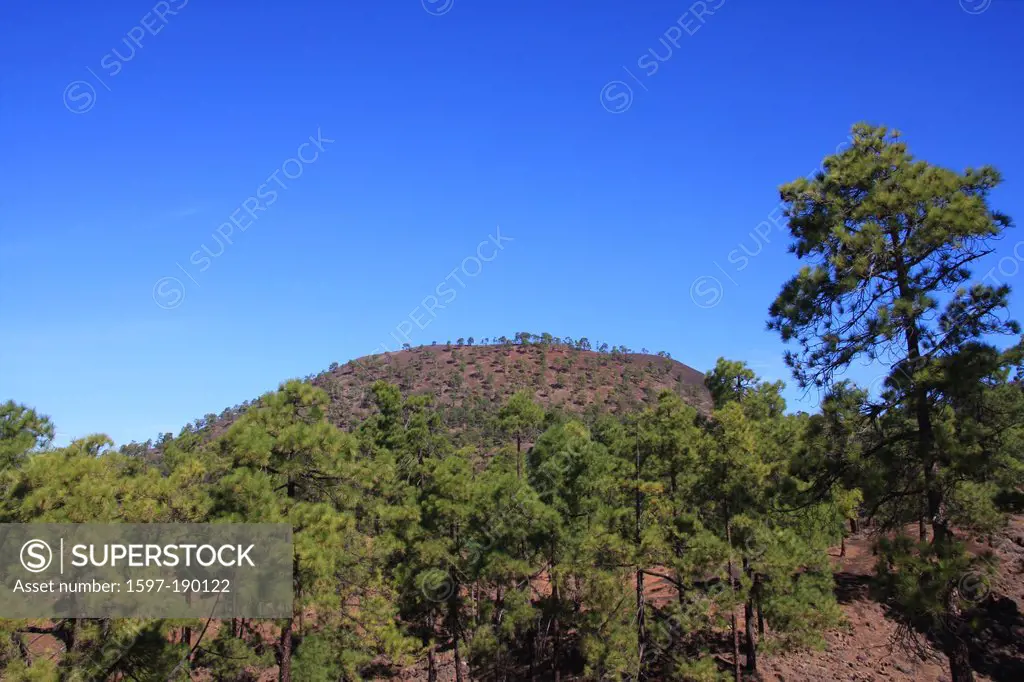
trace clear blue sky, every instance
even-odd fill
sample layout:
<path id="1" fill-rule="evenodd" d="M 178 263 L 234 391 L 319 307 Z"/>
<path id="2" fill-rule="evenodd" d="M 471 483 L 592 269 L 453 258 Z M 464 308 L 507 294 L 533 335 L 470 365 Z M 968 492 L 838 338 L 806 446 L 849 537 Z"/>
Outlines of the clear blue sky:
<path id="1" fill-rule="evenodd" d="M 899 128 L 918 156 L 955 168 L 991 163 L 1006 174 L 994 205 L 1024 221 L 1024 40 L 1024 2 L 1015 0 L 729 1 L 683 2 L 600 0 L 313 2 L 115 0 L 103 3 L 4 3 L 0 9 L 2 176 L 5 190 L 0 203 L 0 399 L 15 398 L 53 416 L 63 441 L 99 430 L 121 442 L 151 437 L 274 388 L 280 381 L 370 353 L 405 319 L 413 344 L 541 330 L 661 351 L 704 371 L 721 355 L 747 360 L 768 377 L 785 377 L 778 338 L 764 329 L 767 306 L 796 265 L 783 232 L 754 233 L 777 207 L 777 185 L 810 172 L 862 119 Z M 1015 230 L 1000 248 L 1017 318 L 1024 317 L 1024 268 L 1011 251 L 1024 235 Z M 500 225 L 503 250 L 479 247 L 488 261 L 466 261 L 471 277 L 455 272 Z M 424 317 L 421 303 L 432 294 L 447 306 Z M 212 235 L 234 215 L 238 227 L 221 227 L 233 243 L 220 246 Z M 757 256 L 744 263 L 733 253 L 743 245 Z M 411 312 L 428 326 L 422 331 L 408 322 Z"/>

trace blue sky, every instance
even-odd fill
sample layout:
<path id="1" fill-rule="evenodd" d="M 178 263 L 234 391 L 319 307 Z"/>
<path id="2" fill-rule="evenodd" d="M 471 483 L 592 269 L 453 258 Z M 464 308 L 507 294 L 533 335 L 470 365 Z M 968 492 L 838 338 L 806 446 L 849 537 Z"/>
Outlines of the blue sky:
<path id="1" fill-rule="evenodd" d="M 5 188 L 0 204 L 0 397 L 25 402 L 52 416 L 63 440 L 102 430 L 119 442 L 144 439 L 275 388 L 280 381 L 375 351 L 405 321 L 413 345 L 534 330 L 659 350 L 704 371 L 721 355 L 745 359 L 768 377 L 785 377 L 778 337 L 764 330 L 767 306 L 798 264 L 786 251 L 789 236 L 768 221 L 777 216 L 777 186 L 808 172 L 845 140 L 851 123 L 866 120 L 899 128 L 917 156 L 955 168 L 991 163 L 1006 174 L 993 205 L 1023 220 L 1024 1 L 1001 0 L 621 2 L 617 0 L 313 2 L 112 1 L 105 3 L 5 3 L 0 11 L 2 172 Z M 1013 232 L 978 275 L 1002 262 L 1003 280 L 1024 288 L 1019 232 Z M 1018 319 L 1024 310 L 1019 292 L 1011 303 Z"/>

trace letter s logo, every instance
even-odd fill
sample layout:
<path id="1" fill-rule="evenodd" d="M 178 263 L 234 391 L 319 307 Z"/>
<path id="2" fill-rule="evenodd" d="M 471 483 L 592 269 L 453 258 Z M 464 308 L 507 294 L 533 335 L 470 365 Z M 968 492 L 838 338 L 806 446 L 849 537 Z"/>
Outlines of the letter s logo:
<path id="1" fill-rule="evenodd" d="M 52 561 L 52 551 L 46 542 L 38 539 L 34 539 L 28 541 L 22 546 L 20 556 L 21 563 L 25 569 L 31 572 L 37 573 L 47 569 Z"/>

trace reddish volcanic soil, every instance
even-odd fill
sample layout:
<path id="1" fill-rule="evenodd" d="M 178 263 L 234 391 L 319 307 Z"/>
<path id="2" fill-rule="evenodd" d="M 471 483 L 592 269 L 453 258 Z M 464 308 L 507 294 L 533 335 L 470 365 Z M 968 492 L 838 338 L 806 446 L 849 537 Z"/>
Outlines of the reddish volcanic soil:
<path id="1" fill-rule="evenodd" d="M 807 651 L 764 658 L 760 666 L 765 682 L 791 682 L 817 680 L 879 681 L 883 680 L 933 682 L 948 680 L 945 658 L 939 651 L 925 644 L 923 658 L 901 645 L 896 622 L 886 617 L 884 607 L 868 597 L 868 582 L 875 566 L 871 538 L 859 536 L 848 540 L 846 557 L 840 557 L 837 549 L 832 552 L 836 566 L 837 593 L 848 625 L 845 629 L 829 632 L 826 636 L 827 643 L 824 651 Z M 979 675 L 979 682 L 990 679 Z"/>

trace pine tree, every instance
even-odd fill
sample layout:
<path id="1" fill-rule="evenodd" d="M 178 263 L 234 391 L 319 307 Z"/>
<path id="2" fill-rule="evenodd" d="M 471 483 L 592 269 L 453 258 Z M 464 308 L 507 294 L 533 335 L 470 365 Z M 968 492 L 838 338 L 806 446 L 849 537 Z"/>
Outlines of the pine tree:
<path id="1" fill-rule="evenodd" d="M 498 418 L 502 431 L 515 438 L 517 455 L 516 467 L 517 475 L 521 477 L 522 473 L 522 441 L 532 438 L 543 421 L 544 415 L 543 409 L 534 402 L 529 391 L 521 390 L 512 395 L 498 413 Z"/>
<path id="2" fill-rule="evenodd" d="M 794 242 L 791 249 L 807 265 L 786 284 L 770 309 L 769 327 L 800 346 L 799 353 L 788 351 L 786 358 L 801 386 L 831 387 L 834 377 L 856 360 L 892 362 L 882 402 L 875 410 L 890 426 L 896 442 L 887 442 L 889 461 L 904 461 L 916 471 L 919 484 L 904 489 L 909 506 L 918 508 L 922 536 L 930 525 L 936 562 L 952 561 L 959 552 L 953 540 L 948 510 L 961 466 L 942 442 L 941 407 L 949 393 L 947 365 L 971 364 L 970 357 L 986 350 L 980 339 L 996 334 L 1019 333 L 1019 326 L 1004 316 L 1009 288 L 978 283 L 968 288 L 973 264 L 992 251 L 992 243 L 1012 224 L 1009 217 L 989 207 L 988 195 L 1002 181 L 998 172 L 987 166 L 958 173 L 914 158 L 896 132 L 860 123 L 853 128 L 853 145 L 825 160 L 822 171 L 813 180 L 801 179 L 780 188 Z M 943 639 L 953 682 L 973 680 L 962 637 Z"/>
<path id="3" fill-rule="evenodd" d="M 602 510 L 615 488 L 616 463 L 603 445 L 594 441 L 585 426 L 576 420 L 563 424 L 555 425 L 543 434 L 528 454 L 528 479 L 542 501 L 555 512 L 558 522 L 550 531 L 541 548 L 546 562 L 545 568 L 550 585 L 545 612 L 552 634 L 552 670 L 555 681 L 560 679 L 564 660 L 568 633 L 574 628 L 578 611 L 570 608 L 570 592 L 577 583 L 586 582 L 596 563 L 595 557 L 608 545 L 615 545 L 606 521 L 602 520 Z"/>
<path id="4" fill-rule="evenodd" d="M 287 522 L 293 526 L 295 602 L 296 615 L 310 609 L 318 613 L 337 615 L 323 618 L 321 631 L 337 628 L 350 634 L 353 619 L 363 630 L 360 637 L 342 638 L 352 646 L 343 656 L 354 662 L 371 660 L 369 641 L 387 637 L 390 618 L 381 615 L 367 600 L 353 604 L 353 598 L 383 588 L 374 569 L 380 559 L 372 542 L 360 531 L 354 511 L 354 492 L 345 490 L 357 445 L 356 440 L 325 421 L 326 392 L 295 380 L 261 399 L 261 406 L 240 418 L 224 437 L 218 448 L 229 459 L 231 471 L 218 482 L 214 495 L 217 503 L 214 513 L 227 518 L 252 522 Z M 286 682 L 292 678 L 291 662 L 296 641 L 300 641 L 309 625 L 294 617 L 283 621 L 277 648 L 280 681 Z"/>
<path id="5" fill-rule="evenodd" d="M 0 471 L 20 465 L 30 453 L 44 449 L 51 443 L 54 437 L 54 427 L 49 417 L 39 414 L 31 408 L 9 400 L 0 405 Z"/>

